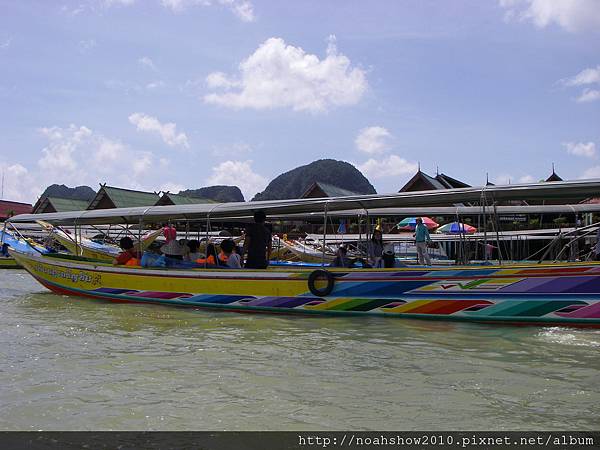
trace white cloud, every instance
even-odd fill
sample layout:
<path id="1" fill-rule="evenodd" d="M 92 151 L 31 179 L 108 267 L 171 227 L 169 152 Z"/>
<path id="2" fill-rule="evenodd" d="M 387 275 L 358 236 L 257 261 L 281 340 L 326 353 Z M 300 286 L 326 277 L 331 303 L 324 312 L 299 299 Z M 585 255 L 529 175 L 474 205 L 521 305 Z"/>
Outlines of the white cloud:
<path id="1" fill-rule="evenodd" d="M 600 100 L 600 90 L 590 89 L 584 89 L 581 95 L 576 98 L 577 103 L 585 103 Z"/>
<path id="2" fill-rule="evenodd" d="M 66 128 L 55 127 L 43 128 L 39 130 L 49 141 L 48 145 L 42 149 L 42 156 L 38 161 L 38 165 L 42 172 L 50 178 L 64 180 L 63 182 L 80 183 L 89 178 L 91 174 L 98 176 L 112 175 L 116 172 L 125 177 L 129 176 L 118 169 L 123 161 L 127 161 L 131 166 L 134 177 L 141 175 L 149 169 L 153 162 L 152 153 L 134 151 L 121 142 L 110 139 L 84 126 L 77 126 L 72 124 Z"/>
<path id="3" fill-rule="evenodd" d="M 600 165 L 599 165 L 588 168 L 588 169 L 582 174 L 581 179 L 600 178 Z"/>
<path id="4" fill-rule="evenodd" d="M 145 174 L 149 170 L 153 163 L 153 156 L 151 152 L 139 152 L 137 156 L 132 163 L 132 169 L 135 177 Z"/>
<path id="5" fill-rule="evenodd" d="M 249 1 L 244 0 L 240 1 L 230 0 L 220 0 L 219 3 L 229 6 L 230 10 L 241 20 L 245 22 L 251 22 L 255 20 L 255 16 L 253 8 L 253 4 Z"/>
<path id="6" fill-rule="evenodd" d="M 559 83 L 569 87 L 576 87 L 596 84 L 600 85 L 600 65 L 584 69 L 576 75 L 572 77 L 560 80 Z M 586 86 L 575 100 L 579 103 L 591 102 L 593 101 L 600 100 L 600 90 L 594 89 Z"/>
<path id="7" fill-rule="evenodd" d="M 236 15 L 241 20 L 245 22 L 251 22 L 255 20 L 253 5 L 250 1 L 246 0 L 161 0 L 161 5 L 175 13 L 181 13 L 188 8 L 194 6 L 204 6 L 221 5 L 226 7 Z"/>
<path id="8" fill-rule="evenodd" d="M 161 88 L 165 86 L 165 82 L 161 80 L 156 80 L 158 81 L 153 81 L 149 83 L 145 86 L 147 90 L 153 90 Z"/>
<path id="9" fill-rule="evenodd" d="M 40 195 L 43 189 L 36 180 L 34 176 L 25 167 L 18 163 L 12 164 L 4 163 L 0 163 L 0 170 L 2 171 L 4 179 L 3 194 L 3 199 L 14 201 L 27 202 L 32 203 L 34 199 Z"/>
<path id="10" fill-rule="evenodd" d="M 379 126 L 374 126 L 361 129 L 355 141 L 355 144 L 358 150 L 370 154 L 379 154 L 383 153 L 389 149 L 389 140 L 392 136 L 387 129 Z"/>
<path id="11" fill-rule="evenodd" d="M 12 42 L 12 37 L 10 37 L 4 40 L 5 41 L 0 42 L 0 50 L 3 50 L 9 48 Z"/>
<path id="12" fill-rule="evenodd" d="M 211 4 L 210 0 L 161 0 L 162 6 L 176 13 L 181 13 L 186 9 L 190 7 L 195 5 L 210 6 Z"/>
<path id="13" fill-rule="evenodd" d="M 172 182 L 166 182 L 160 186 L 159 190 L 163 192 L 177 193 L 181 191 L 186 189 L 187 188 L 183 185 L 178 183 Z"/>
<path id="14" fill-rule="evenodd" d="M 530 21 L 538 28 L 544 28 L 552 24 L 555 24 L 570 32 L 576 32 L 600 27 L 600 8 L 598 4 L 598 0 L 499 0 L 499 5 L 506 9 L 506 19 L 511 20 Z"/>
<path id="15" fill-rule="evenodd" d="M 142 66 L 150 69 L 157 72 L 157 68 L 151 58 L 145 56 L 141 58 L 139 58 L 137 62 Z"/>
<path id="16" fill-rule="evenodd" d="M 207 181 L 207 185 L 231 185 L 238 186 L 248 201 L 258 192 L 262 192 L 269 181 L 264 177 L 254 172 L 252 168 L 252 160 L 242 161 L 235 161 L 229 160 L 219 164 L 218 166 L 212 168 L 212 174 Z"/>
<path id="17" fill-rule="evenodd" d="M 78 164 L 74 158 L 74 154 L 83 141 L 90 137 L 92 133 L 90 129 L 84 126 L 78 127 L 72 124 L 66 130 L 58 127 L 42 128 L 39 130 L 49 141 L 48 145 L 42 149 L 43 157 L 37 162 L 41 169 L 51 172 L 60 172 L 66 175 L 75 171 L 78 169 Z"/>
<path id="18" fill-rule="evenodd" d="M 157 182 L 164 175 L 163 171 L 168 165 L 168 160 L 162 159 L 157 162 L 151 152 L 137 151 L 119 141 L 111 139 L 86 127 L 72 124 L 67 127 L 45 127 L 38 130 L 47 140 L 47 144 L 41 150 L 37 165 L 29 168 L 14 162 L 0 162 L 5 174 L 5 197 L 12 200 L 34 202 L 46 186 L 54 183 L 65 184 L 70 186 L 87 185 L 94 187 L 101 181 L 127 188 L 154 189 Z M 153 177 L 147 176 L 153 172 Z"/>
<path id="19" fill-rule="evenodd" d="M 288 45 L 281 38 L 269 38 L 256 51 L 239 65 L 239 78 L 231 78 L 220 72 L 211 73 L 206 80 L 210 88 L 221 88 L 223 92 L 207 94 L 204 98 L 205 102 L 237 109 L 248 108 L 258 109 L 291 108 L 296 111 L 322 112 L 334 107 L 356 104 L 362 97 L 368 86 L 364 70 L 356 67 L 352 68 L 350 60 L 345 56 L 337 52 L 334 36 L 330 38 L 326 56 L 322 61 L 315 55 L 306 53 L 302 48 Z"/>
<path id="20" fill-rule="evenodd" d="M 519 183 L 532 183 L 536 181 L 534 177 L 531 175 L 527 174 L 520 177 L 518 180 Z"/>
<path id="21" fill-rule="evenodd" d="M 594 158 L 596 155 L 596 148 L 595 143 L 591 142 L 584 143 L 582 142 L 577 143 L 571 142 L 567 142 L 562 144 L 566 149 L 568 151 L 566 152 L 572 155 L 585 157 L 590 158 Z"/>
<path id="22" fill-rule="evenodd" d="M 90 51 L 98 45 L 94 39 L 89 39 L 87 40 L 81 40 L 78 45 L 79 49 L 79 50 L 82 54 L 86 54 L 90 52 Z"/>
<path id="23" fill-rule="evenodd" d="M 206 78 L 197 78 L 195 79 L 189 79 L 183 84 L 179 86 L 180 92 L 196 97 L 197 96 L 199 97 L 201 92 L 205 90 L 204 89 L 206 84 Z"/>
<path id="24" fill-rule="evenodd" d="M 132 5 L 137 1 L 135 0 L 104 0 L 104 5 L 108 7 L 115 6 L 128 6 Z"/>
<path id="25" fill-rule="evenodd" d="M 493 179 L 493 183 L 497 185 L 506 185 L 511 183 L 514 178 L 509 174 L 503 173 L 498 175 Z"/>
<path id="26" fill-rule="evenodd" d="M 576 75 L 563 81 L 564 84 L 568 86 L 577 86 L 596 83 L 600 83 L 600 64 L 594 68 L 587 68 L 583 70 Z"/>
<path id="27" fill-rule="evenodd" d="M 134 113 L 129 116 L 129 122 L 136 126 L 138 131 L 145 131 L 158 133 L 166 144 L 171 147 L 178 147 L 189 148 L 188 138 L 184 132 L 177 132 L 175 123 L 168 123 L 162 124 L 157 118 L 141 113 Z"/>
<path id="28" fill-rule="evenodd" d="M 418 164 L 414 162 L 410 162 L 396 155 L 390 155 L 380 160 L 377 160 L 372 158 L 361 164 L 355 164 L 358 169 L 368 178 L 376 179 L 380 178 L 405 175 L 415 173 L 418 169 Z"/>
<path id="29" fill-rule="evenodd" d="M 61 8 L 61 12 L 69 15 L 74 17 L 86 11 L 86 6 L 82 4 L 72 8 L 64 4 Z"/>
<path id="30" fill-rule="evenodd" d="M 513 183 L 533 183 L 537 181 L 535 177 L 529 174 L 527 174 L 517 177 L 507 173 L 501 173 L 493 178 L 491 181 L 497 185 L 505 185 Z"/>
<path id="31" fill-rule="evenodd" d="M 110 168 L 110 166 L 106 164 L 118 161 L 126 151 L 126 147 L 122 143 L 105 138 L 102 138 L 98 140 L 98 144 L 93 156 L 95 162 L 101 166 L 98 167 L 105 167 Z"/>
<path id="32" fill-rule="evenodd" d="M 236 87 L 241 87 L 241 83 L 237 81 L 228 79 L 226 74 L 222 72 L 213 72 L 206 77 L 206 83 L 208 87 L 212 89 L 219 88 L 230 89 Z"/>

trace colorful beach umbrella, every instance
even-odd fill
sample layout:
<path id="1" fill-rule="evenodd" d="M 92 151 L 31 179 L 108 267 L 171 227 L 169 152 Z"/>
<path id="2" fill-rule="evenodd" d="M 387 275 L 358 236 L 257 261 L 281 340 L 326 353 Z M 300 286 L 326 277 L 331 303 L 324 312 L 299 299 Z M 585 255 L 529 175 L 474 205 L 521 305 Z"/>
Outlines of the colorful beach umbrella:
<path id="1" fill-rule="evenodd" d="M 436 233 L 459 234 L 461 233 L 466 234 L 476 233 L 477 229 L 470 225 L 463 223 L 456 222 L 452 222 L 442 226 L 437 229 Z"/>
<path id="2" fill-rule="evenodd" d="M 414 230 L 416 226 L 416 221 L 417 217 L 409 217 L 404 219 L 396 225 L 398 229 L 403 229 Z M 429 230 L 433 230 L 439 226 L 435 221 L 428 217 L 421 217 L 423 223 Z"/>

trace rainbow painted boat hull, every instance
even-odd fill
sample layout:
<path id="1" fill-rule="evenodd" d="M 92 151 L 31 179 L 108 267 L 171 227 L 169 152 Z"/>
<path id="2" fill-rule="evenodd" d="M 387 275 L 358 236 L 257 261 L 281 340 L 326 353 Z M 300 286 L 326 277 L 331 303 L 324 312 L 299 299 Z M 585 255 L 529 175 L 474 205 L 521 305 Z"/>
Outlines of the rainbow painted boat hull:
<path id="1" fill-rule="evenodd" d="M 202 269 L 184 270 L 151 269 L 110 265 L 105 263 L 70 260 L 44 255 L 31 255 L 14 252 L 15 259 L 44 286 L 56 293 L 122 302 L 152 303 L 233 311 L 278 313 L 307 315 L 372 316 L 521 324 L 564 325 L 600 327 L 600 263 L 571 263 L 544 265 L 418 267 L 397 269 L 330 269 L 334 284 L 328 296 L 314 295 L 308 282 L 312 269 L 294 268 L 271 269 L 262 271 Z"/>

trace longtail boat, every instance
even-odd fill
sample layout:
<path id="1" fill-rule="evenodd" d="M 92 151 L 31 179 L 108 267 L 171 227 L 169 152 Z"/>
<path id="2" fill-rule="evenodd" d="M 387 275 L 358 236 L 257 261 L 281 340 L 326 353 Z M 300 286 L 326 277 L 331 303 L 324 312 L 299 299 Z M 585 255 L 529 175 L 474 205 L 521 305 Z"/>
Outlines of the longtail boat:
<path id="1" fill-rule="evenodd" d="M 96 242 L 86 237 L 80 237 L 76 238 L 60 228 L 40 219 L 35 221 L 72 254 L 94 259 L 110 261 L 120 253 L 120 248 L 112 244 Z M 161 233 L 162 229 L 151 231 L 142 236 L 142 249 L 147 249 Z"/>
<path id="2" fill-rule="evenodd" d="M 468 321 L 472 322 L 600 327 L 600 262 L 561 262 L 542 264 L 529 262 L 521 264 L 431 267 L 420 266 L 388 269 L 335 269 L 292 267 L 271 268 L 266 270 L 214 269 L 201 268 L 181 270 L 119 266 L 75 256 L 28 254 L 15 251 L 12 256 L 38 281 L 52 291 L 60 294 L 114 301 L 183 306 L 199 309 L 213 309 L 242 312 L 262 312 L 306 315 L 369 316 Z M 174 220 L 243 220 L 251 217 L 253 210 L 262 209 L 269 215 L 296 214 L 322 207 L 326 214 L 358 207 L 363 209 L 408 206 L 418 197 L 420 206 L 439 203 L 441 197 L 456 202 L 479 198 L 485 190 L 497 199 L 513 199 L 527 191 L 528 197 L 541 198 L 550 191 L 555 195 L 587 194 L 600 190 L 600 180 L 573 182 L 502 186 L 487 188 L 465 188 L 433 193 L 429 192 L 284 201 L 256 202 L 240 204 L 167 206 L 67 213 L 16 216 L 10 219 L 12 223 L 26 222 L 40 218 L 56 224 L 86 224 L 151 221 L 160 222 L 168 217 Z M 581 207 L 586 212 L 600 211 L 599 204 Z"/>
<path id="3" fill-rule="evenodd" d="M 299 260 L 303 262 L 320 262 L 324 259 L 325 261 L 330 262 L 334 260 L 335 254 L 332 249 L 327 248 L 324 253 L 322 248 L 318 248 L 314 245 L 315 241 L 311 239 L 307 241 L 297 240 L 288 240 L 282 239 L 280 242 L 285 249 L 292 254 Z"/>
<path id="4" fill-rule="evenodd" d="M 0 243 L 8 245 L 8 249 L 16 250 L 26 254 L 41 253 L 47 253 L 48 250 L 34 241 L 34 240 L 16 236 L 6 230 L 0 230 Z M 0 269 L 11 269 L 22 268 L 12 256 L 6 256 L 3 254 L 0 258 Z"/>

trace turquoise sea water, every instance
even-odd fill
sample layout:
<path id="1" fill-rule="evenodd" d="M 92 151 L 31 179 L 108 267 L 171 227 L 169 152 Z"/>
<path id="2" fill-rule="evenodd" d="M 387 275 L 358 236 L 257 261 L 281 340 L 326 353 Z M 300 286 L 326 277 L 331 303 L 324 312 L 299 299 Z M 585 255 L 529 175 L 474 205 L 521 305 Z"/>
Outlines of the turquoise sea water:
<path id="1" fill-rule="evenodd" d="M 311 318 L 217 312 L 142 305 L 120 304 L 54 295 L 35 282 L 25 271 L 0 269 L 0 429 L 9 430 L 363 430 L 502 430 L 551 429 L 594 430 L 600 423 L 600 330 L 538 327 L 520 327 L 373 318 Z"/>

